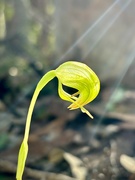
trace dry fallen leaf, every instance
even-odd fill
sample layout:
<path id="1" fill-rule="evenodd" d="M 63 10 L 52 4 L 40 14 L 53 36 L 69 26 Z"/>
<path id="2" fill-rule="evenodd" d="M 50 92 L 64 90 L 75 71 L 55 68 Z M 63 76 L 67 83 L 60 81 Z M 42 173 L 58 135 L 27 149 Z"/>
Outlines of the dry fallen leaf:
<path id="1" fill-rule="evenodd" d="M 85 180 L 87 175 L 87 169 L 82 161 L 77 157 L 69 153 L 65 152 L 63 155 L 66 161 L 70 164 L 71 170 L 75 178 L 77 178 L 79 180 Z"/>
<path id="2" fill-rule="evenodd" d="M 133 158 L 124 154 L 123 153 L 120 157 L 120 162 L 123 167 L 128 171 L 131 173 L 135 173 L 135 158 Z"/>

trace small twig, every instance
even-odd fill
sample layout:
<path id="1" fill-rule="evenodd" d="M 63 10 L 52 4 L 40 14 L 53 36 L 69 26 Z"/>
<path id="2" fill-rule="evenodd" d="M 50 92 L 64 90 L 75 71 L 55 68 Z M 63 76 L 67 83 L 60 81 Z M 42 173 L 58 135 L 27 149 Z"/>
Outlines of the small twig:
<path id="1" fill-rule="evenodd" d="M 134 122 L 135 118 L 135 115 L 133 114 L 129 114 L 117 112 L 106 112 L 105 115 L 103 109 L 99 108 L 101 107 L 91 106 L 89 106 L 91 107 L 87 109 L 89 110 L 90 109 L 92 113 L 94 113 L 98 116 L 107 118 L 111 118 L 120 120 L 122 122 L 134 123 L 135 121 Z"/>
<path id="2" fill-rule="evenodd" d="M 77 180 L 77 179 L 70 177 L 66 175 L 53 173 L 47 172 L 36 170 L 31 169 L 29 168 L 25 168 L 25 175 L 32 178 L 43 180 Z M 16 165 L 13 163 L 6 160 L 0 160 L 0 171 L 15 173 L 16 171 Z"/>

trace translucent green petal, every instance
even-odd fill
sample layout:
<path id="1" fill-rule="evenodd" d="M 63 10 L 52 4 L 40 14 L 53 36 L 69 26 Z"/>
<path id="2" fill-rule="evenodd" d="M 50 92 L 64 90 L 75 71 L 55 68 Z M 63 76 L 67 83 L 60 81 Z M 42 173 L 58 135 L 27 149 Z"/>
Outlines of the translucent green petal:
<path id="1" fill-rule="evenodd" d="M 71 99 L 71 95 L 66 92 L 63 90 L 62 84 L 59 80 L 58 83 L 58 91 L 59 95 L 61 98 L 61 99 L 71 102 L 75 102 L 73 101 L 75 100 Z"/>
<path id="2" fill-rule="evenodd" d="M 74 88 L 78 90 L 80 94 L 79 98 L 75 101 L 78 102 L 75 104 L 80 104 L 80 106 L 83 106 L 87 104 L 93 100 L 97 95 L 99 92 L 100 87 L 100 83 L 98 78 L 96 74 L 86 65 L 83 63 L 73 61 L 69 61 L 65 63 L 64 63 L 57 68 L 56 71 L 56 75 L 59 80 L 63 85 Z M 77 109 L 79 107 L 77 106 L 76 106 Z M 75 106 L 73 107 L 75 108 Z"/>

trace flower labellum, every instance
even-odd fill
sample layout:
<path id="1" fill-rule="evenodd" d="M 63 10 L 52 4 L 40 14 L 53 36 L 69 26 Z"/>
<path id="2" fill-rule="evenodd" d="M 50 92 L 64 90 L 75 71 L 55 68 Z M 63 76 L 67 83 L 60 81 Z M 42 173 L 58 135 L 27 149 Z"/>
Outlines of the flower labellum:
<path id="1" fill-rule="evenodd" d="M 72 110 L 79 108 L 84 112 L 90 116 L 92 119 L 93 117 L 92 116 L 83 106 L 87 104 L 93 100 L 98 95 L 100 88 L 100 82 L 97 76 L 93 71 L 93 70 L 83 63 L 73 61 L 69 61 L 65 63 L 64 63 L 58 67 L 55 71 L 56 77 L 58 78 L 59 84 L 58 90 L 59 94 L 60 97 L 64 100 L 66 100 L 72 102 L 72 104 L 68 107 L 71 111 Z M 71 95 L 64 91 L 62 87 L 62 85 L 63 85 L 76 89 L 77 91 L 76 93 Z"/>
<path id="2" fill-rule="evenodd" d="M 79 62 L 73 61 L 69 61 L 60 65 L 56 70 L 52 70 L 46 73 L 41 79 L 37 85 L 36 89 L 35 90 L 30 104 L 27 116 L 25 130 L 23 142 L 22 142 L 18 157 L 18 163 L 16 177 L 17 180 L 22 180 L 22 177 L 24 169 L 28 151 L 28 140 L 30 128 L 31 119 L 34 107 L 38 96 L 40 92 L 45 86 L 45 85 L 55 77 L 59 78 L 58 79 L 58 92 L 61 99 L 71 102 L 71 104 L 68 108 L 72 110 L 80 108 L 82 112 L 86 113 L 89 117 L 93 118 L 93 116 L 83 107 L 87 104 L 94 100 L 98 94 L 100 89 L 100 82 L 98 77 L 94 72 L 93 70 L 89 68 L 86 64 Z M 76 93 L 72 94 L 67 93 L 63 88 L 63 85 L 72 88 L 76 89 Z"/>

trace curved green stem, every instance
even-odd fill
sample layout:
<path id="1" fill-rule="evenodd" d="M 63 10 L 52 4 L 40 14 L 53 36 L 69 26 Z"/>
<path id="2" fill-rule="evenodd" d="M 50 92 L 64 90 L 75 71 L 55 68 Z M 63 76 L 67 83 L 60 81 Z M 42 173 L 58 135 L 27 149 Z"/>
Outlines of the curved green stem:
<path id="1" fill-rule="evenodd" d="M 34 92 L 29 108 L 26 121 L 25 132 L 23 141 L 21 145 L 18 157 L 18 162 L 16 178 L 17 180 L 21 180 L 22 178 L 23 173 L 24 169 L 27 156 L 28 152 L 28 140 L 30 128 L 31 120 L 32 115 L 36 101 L 38 96 L 40 92 L 47 83 L 52 80 L 55 76 L 55 71 L 53 70 L 51 71 L 50 71 L 44 75 L 37 85 L 37 86 Z"/>

